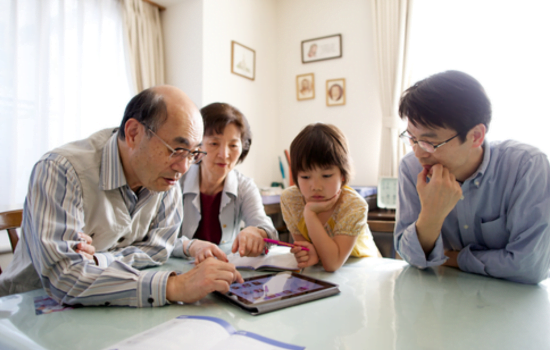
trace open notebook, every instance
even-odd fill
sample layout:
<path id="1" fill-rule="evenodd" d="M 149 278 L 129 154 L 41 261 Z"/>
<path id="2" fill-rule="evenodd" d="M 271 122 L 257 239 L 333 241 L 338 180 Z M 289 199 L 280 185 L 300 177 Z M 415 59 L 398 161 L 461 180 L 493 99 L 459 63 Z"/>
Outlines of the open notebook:
<path id="1" fill-rule="evenodd" d="M 294 256 L 287 247 L 272 247 L 267 255 L 261 255 L 257 257 L 242 257 L 238 254 L 229 254 L 227 257 L 230 263 L 234 264 L 239 269 L 270 271 L 291 271 L 298 272 L 302 269 L 298 268 L 298 264 Z"/>
<path id="2" fill-rule="evenodd" d="M 205 350 L 221 349 L 262 350 L 303 350 L 305 347 L 285 343 L 264 337 L 257 334 L 245 331 L 237 331 L 227 322 L 219 318 L 202 316 L 187 316 L 183 315 L 144 332 L 140 333 L 106 349 L 113 350 L 138 350 L 161 349 L 182 349 Z"/>

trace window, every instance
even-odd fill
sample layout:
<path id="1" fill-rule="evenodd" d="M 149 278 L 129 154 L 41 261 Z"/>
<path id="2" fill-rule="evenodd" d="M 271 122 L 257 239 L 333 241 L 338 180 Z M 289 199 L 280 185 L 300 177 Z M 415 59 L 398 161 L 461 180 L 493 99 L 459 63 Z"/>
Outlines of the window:
<path id="1" fill-rule="evenodd" d="M 131 96 L 124 52 L 122 14 L 120 2 L 116 0 L 20 0 L 0 2 L 0 126 L 0 185 L 0 210 L 22 207 L 32 167 L 44 153 L 65 143 L 83 138 L 101 129 L 119 125 L 125 105 Z"/>
<path id="2" fill-rule="evenodd" d="M 550 111 L 545 101 L 550 95 L 550 22 L 547 17 L 550 12 L 550 2 L 537 0 L 516 1 L 494 0 L 417 0 L 414 4 L 412 30 L 413 36 L 411 56 L 412 79 L 413 83 L 432 74 L 452 69 L 466 72 L 476 78 L 484 87 L 492 103 L 493 115 L 487 138 L 491 140 L 515 139 L 519 141 L 531 144 L 550 154 L 547 123 L 550 118 Z"/>

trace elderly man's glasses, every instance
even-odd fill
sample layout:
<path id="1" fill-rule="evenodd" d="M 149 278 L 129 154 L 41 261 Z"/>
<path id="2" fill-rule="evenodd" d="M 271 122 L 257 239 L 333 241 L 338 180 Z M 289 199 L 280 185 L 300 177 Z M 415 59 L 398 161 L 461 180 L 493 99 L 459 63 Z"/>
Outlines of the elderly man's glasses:
<path id="1" fill-rule="evenodd" d="M 407 130 L 403 131 L 399 136 L 403 142 L 409 142 L 411 146 L 413 146 L 417 143 L 420 148 L 429 153 L 434 153 L 436 149 L 444 145 L 450 141 L 458 136 L 458 134 L 440 143 L 435 145 L 427 141 L 417 140 L 409 134 Z"/>
<path id="2" fill-rule="evenodd" d="M 188 158 L 191 164 L 195 164 L 199 162 L 207 153 L 203 151 L 197 150 L 194 151 L 186 148 L 181 147 L 174 149 L 154 132 L 147 126 L 145 124 L 144 127 L 163 143 L 168 149 L 172 152 L 169 157 L 173 159 L 177 159 L 178 162 L 186 158 Z"/>

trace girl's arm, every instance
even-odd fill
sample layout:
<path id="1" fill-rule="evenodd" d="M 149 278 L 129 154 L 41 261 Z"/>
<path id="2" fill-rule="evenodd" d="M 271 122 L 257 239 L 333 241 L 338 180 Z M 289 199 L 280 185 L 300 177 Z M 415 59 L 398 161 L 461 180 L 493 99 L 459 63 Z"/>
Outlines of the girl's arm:
<path id="1" fill-rule="evenodd" d="M 335 271 L 340 268 L 350 255 L 358 236 L 338 235 L 332 238 L 329 236 L 320 220 L 319 220 L 316 206 L 310 206 L 309 202 L 304 209 L 304 218 L 308 231 L 310 237 L 325 270 L 331 272 Z"/>
<path id="2" fill-rule="evenodd" d="M 292 248 L 291 251 L 295 256 L 299 268 L 303 268 L 317 264 L 320 261 L 313 245 L 299 232 L 297 225 L 300 219 L 301 208 L 297 211 L 297 207 L 302 207 L 296 203 L 301 203 L 302 199 L 301 195 L 295 186 L 283 191 L 281 198 L 281 211 L 286 225 L 294 240 L 295 244 L 307 247 L 309 251 L 302 250 L 298 247 Z"/>

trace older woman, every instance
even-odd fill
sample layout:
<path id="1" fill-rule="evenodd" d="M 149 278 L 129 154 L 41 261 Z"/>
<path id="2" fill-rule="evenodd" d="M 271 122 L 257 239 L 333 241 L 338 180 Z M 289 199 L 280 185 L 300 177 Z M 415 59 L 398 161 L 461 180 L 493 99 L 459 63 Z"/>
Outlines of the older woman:
<path id="1" fill-rule="evenodd" d="M 203 151 L 208 152 L 199 164 L 193 165 L 180 181 L 183 196 L 184 218 L 180 235 L 173 252 L 174 257 L 194 257 L 197 264 L 211 256 L 227 261 L 224 251 L 239 252 L 241 256 L 258 256 L 264 251 L 265 245 L 263 238 L 278 239 L 278 234 L 271 220 L 265 213 L 258 188 L 251 179 L 238 172 L 234 167 L 245 159 L 249 151 L 251 143 L 251 132 L 247 121 L 243 114 L 233 106 L 223 103 L 213 103 L 201 109 L 204 124 Z M 245 229 L 240 230 L 241 221 L 245 222 Z"/>

